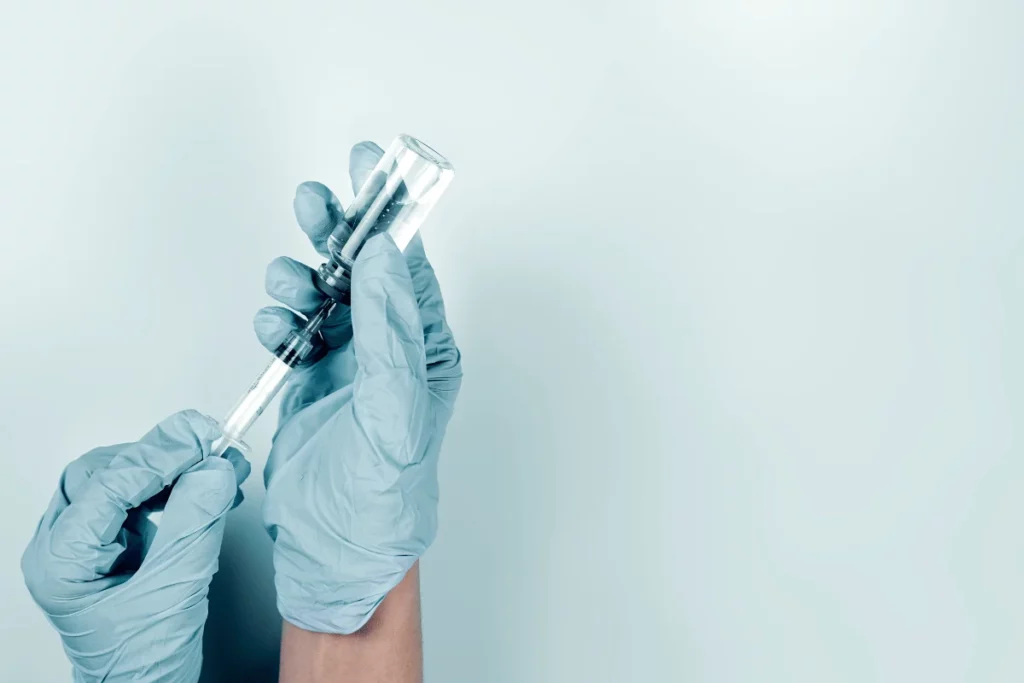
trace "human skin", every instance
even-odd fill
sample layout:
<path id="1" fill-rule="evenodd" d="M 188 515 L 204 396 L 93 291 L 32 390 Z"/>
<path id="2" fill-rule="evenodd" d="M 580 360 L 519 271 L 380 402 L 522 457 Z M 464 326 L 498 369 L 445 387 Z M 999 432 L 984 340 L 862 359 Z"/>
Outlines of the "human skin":
<path id="1" fill-rule="evenodd" d="M 423 663 L 419 576 L 416 562 L 397 586 L 389 592 L 365 626 L 350 635 L 319 633 L 306 631 L 285 621 L 283 626 L 279 683 L 420 683 L 423 678 Z"/>

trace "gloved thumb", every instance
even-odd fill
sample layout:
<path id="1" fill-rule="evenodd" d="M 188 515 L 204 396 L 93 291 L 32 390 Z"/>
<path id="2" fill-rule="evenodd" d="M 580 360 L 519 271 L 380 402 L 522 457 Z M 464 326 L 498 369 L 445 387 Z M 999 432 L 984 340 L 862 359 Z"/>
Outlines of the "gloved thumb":
<path id="1" fill-rule="evenodd" d="M 425 379 L 426 373 L 422 323 L 411 276 L 403 254 L 386 233 L 371 238 L 360 251 L 353 269 L 351 307 L 355 354 L 360 367 L 369 374 L 388 373 L 399 370 Z"/>
<path id="2" fill-rule="evenodd" d="M 182 474 L 173 486 L 162 516 L 157 533 L 140 569 L 140 573 L 160 572 L 162 568 L 173 566 L 175 572 L 198 578 L 202 576 L 211 577 L 216 570 L 226 515 L 233 506 L 238 489 L 239 477 L 233 462 L 224 458 L 206 458 Z"/>
<path id="3" fill-rule="evenodd" d="M 386 233 L 369 239 L 359 254 L 353 267 L 351 312 L 353 329 L 353 346 L 358 368 L 353 386 L 353 406 L 361 425 L 373 443 L 387 450 L 390 445 L 410 445 L 406 439 L 407 433 L 423 433 L 422 422 L 428 413 L 429 401 L 423 328 L 412 279 L 404 256 Z"/>

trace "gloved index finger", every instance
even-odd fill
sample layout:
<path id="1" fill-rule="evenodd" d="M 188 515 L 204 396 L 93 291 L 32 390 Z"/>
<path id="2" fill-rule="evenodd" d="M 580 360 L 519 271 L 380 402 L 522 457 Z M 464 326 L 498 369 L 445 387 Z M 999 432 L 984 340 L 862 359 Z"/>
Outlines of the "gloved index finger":
<path id="1" fill-rule="evenodd" d="M 200 461 L 210 453 L 212 443 L 221 433 L 214 420 L 195 411 L 182 411 L 164 420 L 137 442 L 128 444 L 103 467 L 93 472 L 87 483 L 75 492 L 69 492 L 70 504 L 58 517 L 53 527 L 49 545 L 58 563 L 58 577 L 68 581 L 90 581 L 107 575 L 124 549 L 124 533 L 122 528 L 129 510 L 138 506 L 172 483 L 183 472 Z"/>
<path id="2" fill-rule="evenodd" d="M 268 264 L 265 274 L 265 290 L 272 297 L 286 306 L 304 314 L 312 313 L 322 305 L 326 297 L 315 285 L 315 271 L 307 265 L 285 256 L 279 256 Z"/>
<path id="3" fill-rule="evenodd" d="M 340 223 L 344 222 L 345 213 L 336 195 L 324 184 L 314 181 L 307 181 L 298 186 L 293 204 L 295 215 L 300 227 L 307 236 L 319 254 L 327 256 L 327 239 Z M 354 196 L 358 193 L 384 152 L 379 146 L 372 142 L 364 141 L 354 146 L 350 154 L 349 170 Z"/>
<path id="4" fill-rule="evenodd" d="M 349 170 L 352 186 L 353 195 L 356 195 L 365 183 L 373 169 L 384 154 L 384 150 L 373 141 L 363 141 L 353 147 L 350 154 Z"/>
<path id="5" fill-rule="evenodd" d="M 344 212 L 338 199 L 328 187 L 319 182 L 307 181 L 298 186 L 293 203 L 294 212 L 300 227 L 310 240 L 317 252 L 323 256 L 328 256 L 327 239 L 337 226 L 339 221 L 343 221 Z"/>

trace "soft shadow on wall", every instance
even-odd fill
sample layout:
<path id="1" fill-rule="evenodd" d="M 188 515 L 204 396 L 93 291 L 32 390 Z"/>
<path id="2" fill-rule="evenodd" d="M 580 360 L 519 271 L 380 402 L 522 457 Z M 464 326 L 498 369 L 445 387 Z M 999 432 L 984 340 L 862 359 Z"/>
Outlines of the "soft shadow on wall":
<path id="1" fill-rule="evenodd" d="M 262 499 L 252 496 L 229 515 L 220 558 L 220 567 L 212 582 L 210 592 L 210 610 L 204 637 L 204 664 L 200 683 L 227 683 L 237 681 L 252 683 L 275 683 L 278 679 L 281 620 L 277 611 L 273 577 L 272 544 L 262 527 L 261 516 Z"/>

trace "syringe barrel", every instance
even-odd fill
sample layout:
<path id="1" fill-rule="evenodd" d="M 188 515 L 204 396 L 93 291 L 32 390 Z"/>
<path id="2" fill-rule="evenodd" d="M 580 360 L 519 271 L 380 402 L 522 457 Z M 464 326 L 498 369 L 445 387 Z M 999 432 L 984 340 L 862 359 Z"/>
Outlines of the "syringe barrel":
<path id="1" fill-rule="evenodd" d="M 293 367 L 279 358 L 274 357 L 235 405 L 221 424 L 223 437 L 214 444 L 214 455 L 222 455 L 230 445 L 244 449 L 242 439 L 247 431 L 286 383 Z"/>
<path id="2" fill-rule="evenodd" d="M 327 245 L 331 260 L 320 268 L 318 282 L 324 293 L 347 304 L 350 274 L 359 251 L 368 239 L 385 231 L 403 251 L 425 220 L 454 177 L 454 168 L 444 157 L 422 142 L 408 135 L 400 135 L 392 143 L 371 172 L 344 215 L 344 219 L 329 237 Z"/>

